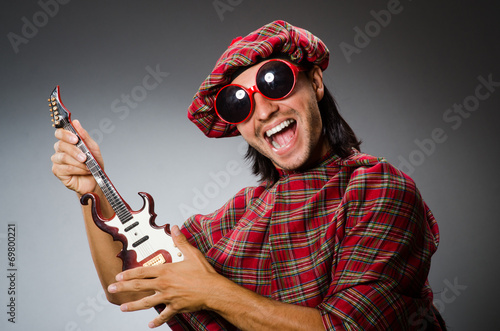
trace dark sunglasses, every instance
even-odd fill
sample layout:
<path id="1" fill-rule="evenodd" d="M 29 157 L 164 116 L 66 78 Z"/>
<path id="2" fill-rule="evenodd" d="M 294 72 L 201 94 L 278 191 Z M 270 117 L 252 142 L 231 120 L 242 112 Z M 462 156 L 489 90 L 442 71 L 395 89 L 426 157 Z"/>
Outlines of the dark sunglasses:
<path id="1" fill-rule="evenodd" d="M 295 85 L 298 72 L 304 70 L 286 61 L 279 59 L 273 59 L 268 61 L 260 67 L 256 75 L 256 84 L 249 89 L 237 84 L 229 84 L 220 89 L 215 98 L 215 110 L 218 116 L 224 121 L 231 124 L 238 124 L 247 120 L 250 116 L 254 107 L 253 94 L 257 92 L 271 100 L 278 100 L 286 98 L 293 90 Z"/>

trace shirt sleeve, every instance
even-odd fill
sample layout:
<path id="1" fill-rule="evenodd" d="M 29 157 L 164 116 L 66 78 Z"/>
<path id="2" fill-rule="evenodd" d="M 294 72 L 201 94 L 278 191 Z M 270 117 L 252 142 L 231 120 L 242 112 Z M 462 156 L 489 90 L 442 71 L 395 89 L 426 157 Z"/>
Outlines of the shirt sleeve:
<path id="1" fill-rule="evenodd" d="M 384 162 L 369 167 L 361 167 L 354 170 L 336 215 L 337 229 L 335 241 L 335 259 L 332 264 L 331 281 L 330 287 L 322 303 L 319 307 L 325 327 L 330 330 L 405 330 L 418 328 L 420 325 L 435 324 L 436 318 L 433 314 L 432 293 L 426 279 L 430 268 L 430 258 L 437 248 L 439 237 L 437 225 L 430 211 L 423 201 L 413 181 L 397 169 Z"/>

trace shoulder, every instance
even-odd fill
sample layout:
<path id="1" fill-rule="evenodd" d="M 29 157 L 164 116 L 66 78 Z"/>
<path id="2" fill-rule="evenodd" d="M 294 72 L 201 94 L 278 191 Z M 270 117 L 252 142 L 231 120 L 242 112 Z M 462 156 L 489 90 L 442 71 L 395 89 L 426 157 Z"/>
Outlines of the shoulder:
<path id="1" fill-rule="evenodd" d="M 349 180 L 346 187 L 345 193 L 339 206 L 338 218 L 345 233 L 369 233 L 370 235 L 390 233 L 392 237 L 407 238 L 417 237 L 420 244 L 424 245 L 421 241 L 426 241 L 425 245 L 429 245 L 429 251 L 435 251 L 439 241 L 439 231 L 436 220 L 421 195 L 414 181 L 406 174 L 383 159 L 360 153 L 356 153 L 341 162 L 344 171 L 349 174 Z"/>
<path id="2" fill-rule="evenodd" d="M 353 189 L 359 186 L 370 188 L 405 190 L 415 191 L 416 187 L 415 182 L 407 175 L 392 165 L 385 159 L 380 157 L 376 157 L 366 154 L 357 152 L 353 154 L 349 157 L 340 161 L 340 165 L 343 169 L 351 174 L 348 187 L 349 186 Z"/>
<path id="3" fill-rule="evenodd" d="M 422 216 L 425 215 L 427 209 L 422 199 L 419 191 L 414 181 L 400 170 L 389 163 L 383 158 L 378 158 L 362 153 L 357 153 L 341 161 L 343 170 L 349 173 L 349 178 L 343 199 L 343 205 L 349 209 L 351 215 L 358 213 L 364 214 L 368 212 L 378 212 L 384 214 L 392 214 L 412 218 L 418 215 Z"/>

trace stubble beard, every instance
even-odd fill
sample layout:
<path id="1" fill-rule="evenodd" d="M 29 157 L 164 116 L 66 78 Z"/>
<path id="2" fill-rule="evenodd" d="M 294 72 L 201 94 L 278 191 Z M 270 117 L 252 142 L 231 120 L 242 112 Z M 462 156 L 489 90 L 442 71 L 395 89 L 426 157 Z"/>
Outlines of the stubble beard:
<path id="1" fill-rule="evenodd" d="M 307 122 L 307 125 L 302 125 L 302 135 L 307 138 L 304 152 L 296 156 L 295 159 L 285 164 L 276 160 L 270 155 L 259 145 L 252 145 L 257 151 L 267 158 L 278 168 L 288 171 L 300 171 L 305 170 L 314 165 L 316 165 L 323 156 L 325 140 L 323 133 L 321 117 L 316 99 L 311 98 L 308 104 L 308 109 L 305 120 L 302 124 Z M 296 110 L 292 109 L 290 113 L 299 114 Z"/>

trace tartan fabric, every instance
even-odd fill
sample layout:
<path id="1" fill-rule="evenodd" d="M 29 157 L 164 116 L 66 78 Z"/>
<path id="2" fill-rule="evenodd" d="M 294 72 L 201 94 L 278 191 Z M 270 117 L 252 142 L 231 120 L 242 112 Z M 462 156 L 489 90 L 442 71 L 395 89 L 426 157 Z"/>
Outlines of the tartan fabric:
<path id="1" fill-rule="evenodd" d="M 287 303 L 318 308 L 321 312 L 324 325 L 328 330 L 401 330 L 420 329 L 424 325 L 439 331 L 438 321 L 440 317 L 432 302 L 433 297 L 427 278 L 432 254 L 436 251 L 439 240 L 438 226 L 431 212 L 422 200 L 413 180 L 383 160 L 357 152 L 345 160 L 332 155 L 317 167 L 304 173 L 285 173 L 272 188 L 261 186 L 243 189 L 220 209 L 206 216 L 196 215 L 187 221 L 182 230 L 189 240 L 202 251 L 218 273 L 247 288 L 264 296 Z M 177 315 L 169 324 L 173 330 L 232 330 L 237 329 L 213 312 L 202 311 Z"/>
<path id="2" fill-rule="evenodd" d="M 218 60 L 213 70 L 201 85 L 188 109 L 188 118 L 202 130 L 206 136 L 219 138 L 239 135 L 236 126 L 223 121 L 216 115 L 213 105 L 218 90 L 229 83 L 232 75 L 238 68 L 252 65 L 273 55 L 280 54 L 288 55 L 293 62 L 310 62 L 318 65 L 324 70 L 328 67 L 329 52 L 325 44 L 319 39 L 308 31 L 294 26 L 284 21 L 275 21 L 262 27 L 243 38 L 241 37 L 236 38 Z"/>

